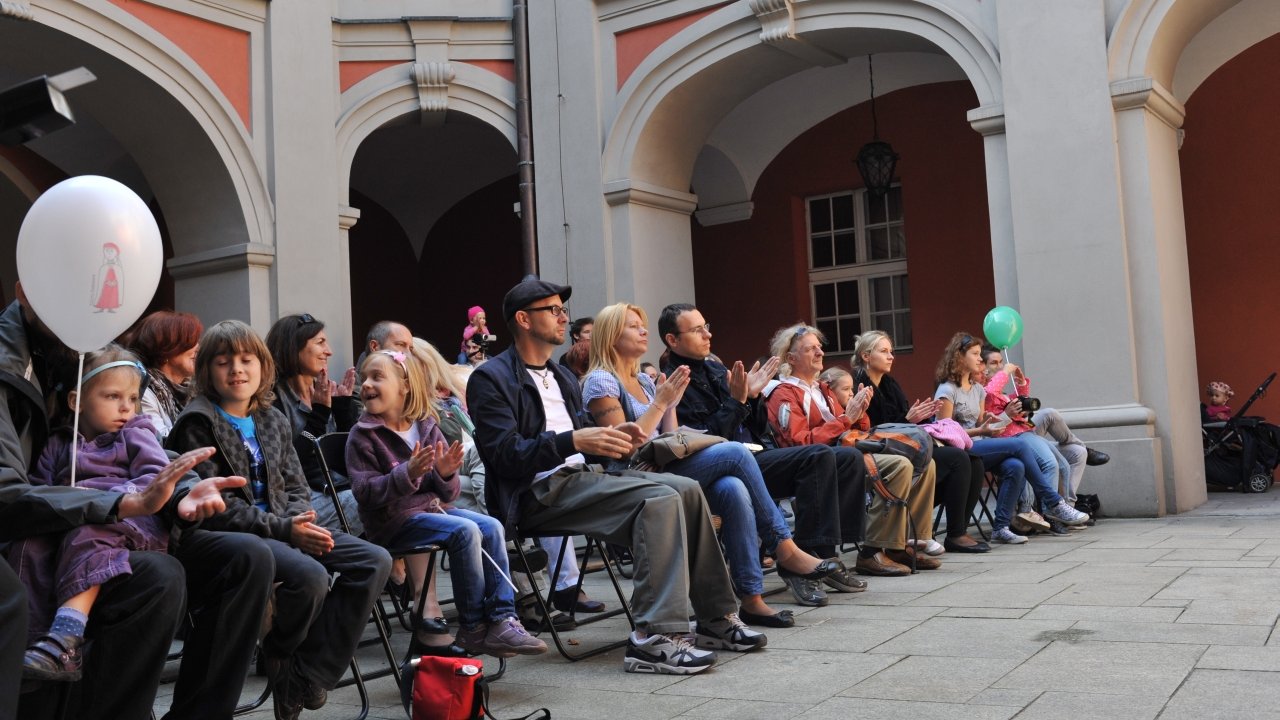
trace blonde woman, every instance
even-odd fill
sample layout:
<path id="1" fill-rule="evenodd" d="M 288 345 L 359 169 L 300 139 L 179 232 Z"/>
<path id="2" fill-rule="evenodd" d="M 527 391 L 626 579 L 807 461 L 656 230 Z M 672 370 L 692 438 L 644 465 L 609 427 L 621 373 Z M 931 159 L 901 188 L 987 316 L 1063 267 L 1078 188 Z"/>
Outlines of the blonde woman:
<path id="1" fill-rule="evenodd" d="M 768 491 L 753 456 L 740 442 L 724 442 L 668 465 L 662 470 L 696 480 L 702 487 L 712 511 L 722 518 L 721 536 L 735 590 L 741 600 L 741 618 L 748 623 L 784 628 L 794 623 L 789 613 L 775 611 L 762 600 L 763 581 L 759 558 L 759 540 L 763 540 L 766 552 L 775 557 L 783 579 L 819 580 L 839 569 L 838 560 L 821 560 L 801 550 Z M 640 360 L 648 350 L 647 316 L 640 307 L 622 302 L 606 308 L 595 316 L 589 370 L 583 385 L 583 401 L 598 426 L 616 426 L 635 421 L 646 439 L 676 428 L 676 408 L 689 382 L 688 366 L 677 368 L 670 377 L 660 376 L 657 385 L 640 370 Z"/>

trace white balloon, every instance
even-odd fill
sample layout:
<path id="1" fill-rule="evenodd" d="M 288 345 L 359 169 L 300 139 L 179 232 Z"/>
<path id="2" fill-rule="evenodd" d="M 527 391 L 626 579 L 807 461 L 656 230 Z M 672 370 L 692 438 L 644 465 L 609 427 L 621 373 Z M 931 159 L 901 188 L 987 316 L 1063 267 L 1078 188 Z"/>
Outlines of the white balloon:
<path id="1" fill-rule="evenodd" d="M 160 278 L 163 261 L 163 248 L 157 223 L 144 201 L 124 184 L 101 176 L 81 176 L 62 181 L 41 195 L 29 210 L 20 228 L 17 245 L 17 273 L 32 310 L 64 344 L 76 351 L 85 352 L 100 349 L 130 327 L 150 303 Z"/>

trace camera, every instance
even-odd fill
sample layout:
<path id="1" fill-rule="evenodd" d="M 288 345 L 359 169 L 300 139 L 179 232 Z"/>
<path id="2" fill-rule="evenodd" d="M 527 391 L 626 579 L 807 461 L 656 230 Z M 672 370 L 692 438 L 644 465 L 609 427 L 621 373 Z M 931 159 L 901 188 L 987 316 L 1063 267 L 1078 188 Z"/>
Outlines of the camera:
<path id="1" fill-rule="evenodd" d="M 1017 398 L 1021 406 L 1023 414 L 1030 415 L 1041 409 L 1042 404 L 1040 398 L 1019 395 Z"/>
<path id="2" fill-rule="evenodd" d="M 479 348 L 480 352 L 483 356 L 488 357 L 491 344 L 497 340 L 497 336 L 490 334 L 477 334 L 472 336 L 471 341 Z"/>

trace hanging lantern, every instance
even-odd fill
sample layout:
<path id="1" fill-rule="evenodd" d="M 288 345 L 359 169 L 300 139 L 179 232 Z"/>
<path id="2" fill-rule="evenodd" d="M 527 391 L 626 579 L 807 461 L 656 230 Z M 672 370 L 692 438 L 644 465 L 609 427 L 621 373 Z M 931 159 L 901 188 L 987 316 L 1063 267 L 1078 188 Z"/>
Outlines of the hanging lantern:
<path id="1" fill-rule="evenodd" d="M 874 197 L 883 197 L 888 191 L 893 181 L 896 166 L 899 156 L 888 143 L 880 140 L 878 134 L 878 122 L 875 103 L 874 80 L 871 55 L 868 55 L 868 67 L 870 86 L 870 98 L 873 123 L 873 140 L 862 147 L 857 154 L 855 162 L 868 192 Z"/>

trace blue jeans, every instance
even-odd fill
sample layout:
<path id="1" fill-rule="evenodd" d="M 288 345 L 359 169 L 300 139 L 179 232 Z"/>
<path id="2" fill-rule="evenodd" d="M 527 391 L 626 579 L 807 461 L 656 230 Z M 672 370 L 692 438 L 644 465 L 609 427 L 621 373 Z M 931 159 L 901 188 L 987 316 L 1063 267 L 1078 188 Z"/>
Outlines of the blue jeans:
<path id="1" fill-rule="evenodd" d="M 500 522 L 486 515 L 455 508 L 442 513 L 424 513 L 413 516 L 407 521 L 389 544 L 391 548 L 428 543 L 444 545 L 450 560 L 450 571 L 460 627 L 470 630 L 488 621 L 496 621 L 515 616 L 514 593 L 505 576 L 510 578 L 503 527 Z M 492 562 L 481 554 L 481 547 L 492 558 Z"/>
<path id="2" fill-rule="evenodd" d="M 740 595 L 759 595 L 763 590 L 763 579 L 759 559 L 759 541 L 763 541 L 766 552 L 773 553 L 780 541 L 791 538 L 791 532 L 765 485 L 763 477 L 753 456 L 740 442 L 725 442 L 705 449 L 688 458 L 667 464 L 663 471 L 690 478 L 698 482 L 707 498 L 710 511 L 722 518 L 721 537 L 735 590 Z"/>
<path id="3" fill-rule="evenodd" d="M 1041 503 L 1050 506 L 1057 505 L 1062 499 L 1055 488 L 1058 475 L 1058 466 L 1049 445 L 1031 433 L 1024 433 L 1018 436 L 980 439 L 974 442 L 973 452 L 981 458 L 985 467 L 1001 467 L 1002 481 L 997 503 L 996 528 L 1007 526 L 1022 490 L 1023 482 L 1016 478 L 1022 478 L 1030 485 Z M 1006 498 L 1005 486 L 1012 477 L 1017 487 L 1017 492 Z M 1019 461 L 1006 468 L 1000 466 L 1011 459 Z"/>
<path id="4" fill-rule="evenodd" d="M 1070 463 L 1060 450 L 1058 444 L 1039 435 L 1035 435 L 1036 439 L 1044 443 L 1055 459 L 1058 471 L 1058 493 L 1061 494 L 1064 490 L 1070 493 L 1072 485 L 1071 479 L 1072 467 Z M 1024 491 L 1022 500 L 1024 506 L 1031 506 L 1034 493 L 1029 489 Z M 1043 505 L 1036 510 L 1044 511 Z"/>

